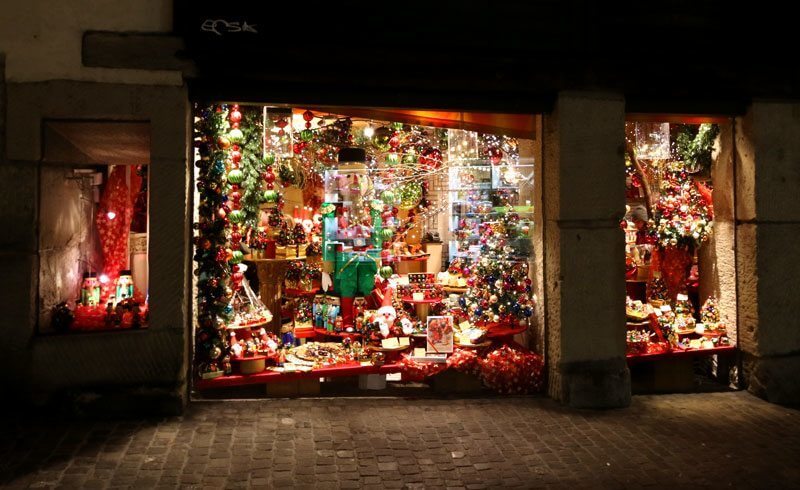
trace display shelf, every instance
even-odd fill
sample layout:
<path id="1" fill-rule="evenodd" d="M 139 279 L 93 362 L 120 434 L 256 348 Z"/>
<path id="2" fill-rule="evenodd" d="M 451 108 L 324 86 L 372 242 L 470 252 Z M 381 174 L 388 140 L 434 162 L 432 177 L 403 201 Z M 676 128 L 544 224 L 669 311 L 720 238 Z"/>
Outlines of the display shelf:
<path id="1" fill-rule="evenodd" d="M 656 353 L 634 354 L 628 354 L 626 357 L 629 364 L 640 362 L 655 361 L 673 358 L 684 358 L 710 356 L 712 355 L 732 353 L 738 350 L 734 344 L 730 346 L 723 346 L 706 349 L 691 349 L 679 350 L 679 349 Z"/>
<path id="2" fill-rule="evenodd" d="M 306 327 L 306 326 L 302 327 L 294 326 L 294 337 L 299 339 L 303 339 L 314 338 L 316 334 L 311 326 Z"/>
<path id="3" fill-rule="evenodd" d="M 301 379 L 310 379 L 328 377 L 356 376 L 370 374 L 387 374 L 400 372 L 400 366 L 396 364 L 386 364 L 379 366 L 370 365 L 364 366 L 359 363 L 354 362 L 328 367 L 320 368 L 309 371 L 299 372 L 279 372 L 268 370 L 258 373 L 247 375 L 232 375 L 222 376 L 212 379 L 202 379 L 197 381 L 195 386 L 199 390 L 203 390 L 275 382 L 291 381 Z"/>
<path id="4" fill-rule="evenodd" d="M 428 260 L 428 259 L 430 255 L 428 253 L 427 255 L 411 256 L 399 255 L 393 256 L 401 261 L 414 261 L 419 262 Z"/>
<path id="5" fill-rule="evenodd" d="M 239 330 L 259 328 L 265 327 L 269 325 L 269 322 L 263 321 L 265 322 L 260 322 L 247 325 L 233 326 L 226 326 L 226 330 Z"/>
<path id="6" fill-rule="evenodd" d="M 468 287 L 443 286 L 443 288 L 442 288 L 445 292 L 452 293 L 462 294 L 466 292 L 468 289 Z"/>
<path id="7" fill-rule="evenodd" d="M 339 332 L 329 331 L 325 329 L 316 327 L 312 331 L 317 335 L 326 336 L 340 338 L 352 338 L 350 339 L 361 337 L 362 334 L 358 332 L 354 332 L 350 333 L 346 332 Z"/>
<path id="8" fill-rule="evenodd" d="M 506 326 L 495 328 L 490 328 L 487 332 L 486 336 L 489 338 L 495 338 L 510 337 L 524 332 L 529 328 L 526 326 L 518 326 L 516 327 Z"/>
<path id="9" fill-rule="evenodd" d="M 253 258 L 249 255 L 246 255 L 243 260 L 256 263 L 269 263 L 288 262 L 298 260 L 305 260 L 307 256 L 302 256 L 287 258 L 276 258 L 272 259 L 268 258 Z"/>

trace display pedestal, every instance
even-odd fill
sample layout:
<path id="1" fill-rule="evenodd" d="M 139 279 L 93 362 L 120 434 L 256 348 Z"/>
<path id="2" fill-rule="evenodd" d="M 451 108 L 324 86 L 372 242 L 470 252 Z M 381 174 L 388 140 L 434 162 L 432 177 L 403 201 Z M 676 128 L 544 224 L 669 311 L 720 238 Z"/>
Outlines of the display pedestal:
<path id="1" fill-rule="evenodd" d="M 695 377 L 693 360 L 689 358 L 672 358 L 661 360 L 657 362 L 642 362 L 630 367 L 632 392 L 638 394 L 687 392 L 695 390 Z"/>
<path id="2" fill-rule="evenodd" d="M 403 302 L 414 304 L 417 317 L 421 322 L 426 322 L 432 304 L 437 304 L 443 301 L 440 299 L 428 299 L 424 300 L 416 301 L 411 298 L 402 298 Z"/>
<path id="3" fill-rule="evenodd" d="M 296 258 L 291 259 L 251 259 L 256 265 L 259 282 L 259 290 L 260 298 L 268 310 L 272 313 L 273 317 L 272 321 L 267 324 L 266 328 L 271 332 L 280 335 L 281 323 L 281 305 L 282 291 L 284 279 L 290 261 L 299 260 Z"/>

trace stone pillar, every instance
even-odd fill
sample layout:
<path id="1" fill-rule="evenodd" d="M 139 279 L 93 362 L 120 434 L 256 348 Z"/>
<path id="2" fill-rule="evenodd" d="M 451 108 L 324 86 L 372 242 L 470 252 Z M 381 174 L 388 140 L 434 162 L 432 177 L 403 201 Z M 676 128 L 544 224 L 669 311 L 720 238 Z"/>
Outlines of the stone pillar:
<path id="1" fill-rule="evenodd" d="M 800 282 L 800 248 L 797 243 L 800 232 L 800 200 L 797 195 L 800 188 L 800 103 L 754 101 L 745 116 L 737 120 L 736 137 L 737 166 L 736 171 L 736 224 L 739 306 L 739 345 L 743 354 L 743 380 L 750 392 L 775 403 L 800 404 Z"/>
<path id="2" fill-rule="evenodd" d="M 624 161 L 623 157 L 625 108 L 623 97 L 617 95 L 585 92 L 564 92 L 559 94 L 553 113 L 544 116 L 543 167 L 546 310 L 548 334 L 547 356 L 549 395 L 573 407 L 624 407 L 630 403 L 630 376 L 625 357 L 625 321 L 624 236 L 619 224 L 624 214 Z"/>

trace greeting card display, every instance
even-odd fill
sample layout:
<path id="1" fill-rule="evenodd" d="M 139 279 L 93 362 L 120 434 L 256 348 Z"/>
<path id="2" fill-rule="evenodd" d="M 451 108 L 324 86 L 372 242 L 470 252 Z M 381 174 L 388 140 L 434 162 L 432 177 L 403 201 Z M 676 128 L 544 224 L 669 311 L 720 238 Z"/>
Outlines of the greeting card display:
<path id="1" fill-rule="evenodd" d="M 427 319 L 427 352 L 432 353 L 453 353 L 454 341 L 453 316 L 429 316 Z"/>

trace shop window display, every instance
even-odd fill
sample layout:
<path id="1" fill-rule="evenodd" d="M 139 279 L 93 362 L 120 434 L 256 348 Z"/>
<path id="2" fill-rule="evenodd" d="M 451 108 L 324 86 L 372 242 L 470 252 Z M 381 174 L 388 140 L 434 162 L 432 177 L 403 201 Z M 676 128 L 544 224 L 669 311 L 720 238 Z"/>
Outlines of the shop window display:
<path id="1" fill-rule="evenodd" d="M 45 121 L 43 132 L 43 157 L 40 165 L 39 238 L 39 294 L 38 331 L 43 334 L 128 330 L 148 327 L 149 319 L 148 296 L 148 200 L 149 124 L 136 122 L 68 121 Z"/>
<path id="2" fill-rule="evenodd" d="M 42 184 L 50 190 L 42 194 L 40 239 L 42 252 L 40 287 L 43 308 L 40 312 L 40 332 L 86 332 L 146 328 L 148 321 L 147 272 L 147 166 L 114 165 L 108 166 L 42 167 Z"/>
<path id="3" fill-rule="evenodd" d="M 721 134 L 732 129 L 726 124 L 689 124 L 629 122 L 627 126 L 626 174 L 627 202 L 625 219 L 622 224 L 626 236 L 627 334 L 628 357 L 637 361 L 667 357 L 722 354 L 735 348 L 736 332 L 734 270 L 720 271 L 718 254 L 733 252 L 731 227 L 714 226 L 717 219 L 723 224 L 731 220 L 732 212 L 727 201 L 715 210 L 715 196 L 725 194 L 732 185 L 728 162 L 720 156 Z M 719 304 L 719 294 L 726 298 L 724 309 Z"/>
<path id="4" fill-rule="evenodd" d="M 400 374 L 403 381 L 423 381 L 448 368 L 479 377 L 487 387 L 510 393 L 532 392 L 542 388 L 542 359 L 513 338 L 529 328 L 536 306 L 531 284 L 532 207 L 526 186 L 532 185 L 532 169 L 521 164 L 515 138 L 466 130 L 352 116 L 305 108 L 276 108 L 239 104 L 215 104 L 195 107 L 197 215 L 195 230 L 197 317 L 195 332 L 195 367 L 198 389 L 340 376 Z M 439 222 L 454 233 L 448 263 L 425 267 L 430 256 L 420 238 Z M 256 270 L 258 287 L 251 287 L 246 275 Z M 488 184 L 462 181 L 469 172 Z M 430 351 L 447 343 L 451 347 Z"/>

